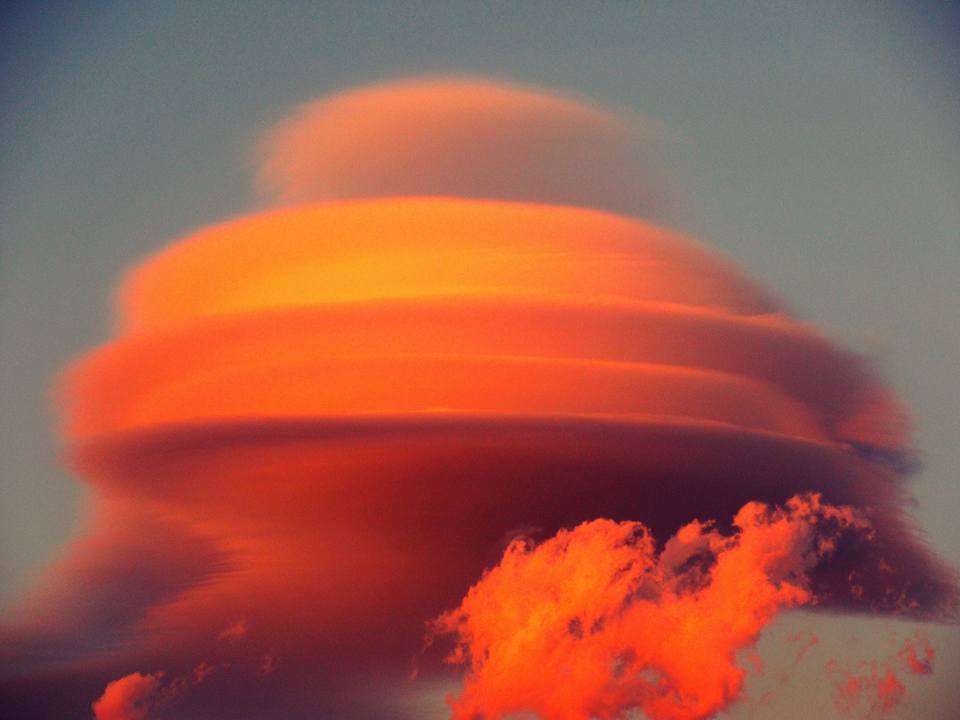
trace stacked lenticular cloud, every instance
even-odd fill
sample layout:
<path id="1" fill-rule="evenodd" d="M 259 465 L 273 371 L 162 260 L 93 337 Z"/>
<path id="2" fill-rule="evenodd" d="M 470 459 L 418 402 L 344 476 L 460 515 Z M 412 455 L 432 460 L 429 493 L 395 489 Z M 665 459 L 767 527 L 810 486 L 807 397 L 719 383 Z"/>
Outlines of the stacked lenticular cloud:
<path id="1" fill-rule="evenodd" d="M 250 713 L 269 688 L 286 698 L 269 709 L 345 707 L 365 717 L 343 678 L 401 678 L 420 645 L 425 621 L 452 607 L 519 532 L 546 535 L 597 517 L 639 521 L 663 538 L 694 518 L 728 520 L 747 502 L 779 503 L 811 491 L 864 514 L 872 534 L 844 542 L 810 577 L 820 607 L 943 617 L 956 611 L 954 577 L 924 547 L 905 517 L 901 470 L 909 449 L 898 404 L 865 365 L 793 318 L 727 260 L 690 238 L 650 222 L 607 210 L 655 215 L 663 205 L 661 184 L 642 166 L 646 146 L 625 122 L 577 101 L 487 82 L 439 79 L 391 84 L 355 91 L 302 107 L 268 136 L 260 183 L 278 206 L 196 231 L 133 268 L 120 284 L 118 337 L 74 364 L 61 387 L 68 458 L 96 490 L 100 510 L 90 540 L 61 566 L 36 607 L 67 607 L 94 586 L 102 590 L 83 615 L 60 617 L 58 627 L 16 632 L 24 657 L 39 647 L 89 688 L 133 671 L 185 672 L 200 661 L 232 667 L 183 692 L 209 713 L 229 684 Z M 126 608 L 106 650 L 96 644 L 116 605 Z M 139 578 L 128 574 L 141 545 L 157 556 Z M 226 641 L 217 634 L 242 618 L 243 638 Z M 134 542 L 129 524 L 144 528 Z"/>

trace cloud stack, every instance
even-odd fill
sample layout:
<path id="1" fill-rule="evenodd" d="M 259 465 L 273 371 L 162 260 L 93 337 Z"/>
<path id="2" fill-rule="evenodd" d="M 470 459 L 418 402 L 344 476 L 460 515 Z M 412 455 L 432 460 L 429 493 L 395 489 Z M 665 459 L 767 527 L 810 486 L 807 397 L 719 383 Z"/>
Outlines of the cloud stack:
<path id="1" fill-rule="evenodd" d="M 4 689 L 17 716 L 84 717 L 109 682 L 137 673 L 154 687 L 208 666 L 202 681 L 175 684 L 149 717 L 315 717 L 382 717 L 421 646 L 426 622 L 459 605 L 470 587 L 520 535 L 542 538 L 597 518 L 641 523 L 651 538 L 684 537 L 708 546 L 717 565 L 750 526 L 739 508 L 810 503 L 851 513 L 861 531 L 808 539 L 796 584 L 819 608 L 942 618 L 956 613 L 956 579 L 923 545 L 904 513 L 903 469 L 910 450 L 899 403 L 861 360 L 836 348 L 813 328 L 790 318 L 772 297 L 728 260 L 694 240 L 645 219 L 665 214 L 666 194 L 646 132 L 582 101 L 484 81 L 438 78 L 364 88 L 302 106 L 267 135 L 257 184 L 273 206 L 193 232 L 133 268 L 120 284 L 117 338 L 74 363 L 61 382 L 63 430 L 69 462 L 96 491 L 93 520 L 7 628 Z M 656 568 L 660 551 L 653 545 L 644 554 Z M 736 516 L 739 535 L 721 525 Z"/>

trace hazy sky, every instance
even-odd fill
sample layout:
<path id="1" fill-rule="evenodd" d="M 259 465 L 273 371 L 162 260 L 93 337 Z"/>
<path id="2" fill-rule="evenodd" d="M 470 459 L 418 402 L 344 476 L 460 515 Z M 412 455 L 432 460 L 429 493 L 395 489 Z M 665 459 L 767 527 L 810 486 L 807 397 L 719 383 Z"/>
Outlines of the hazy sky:
<path id="1" fill-rule="evenodd" d="M 960 71 L 957 14 L 919 3 L 794 2 L 682 3 L 238 3 L 199 3 L 6 4 L 0 25 L 0 353 L 0 601 L 16 596 L 75 529 L 83 509 L 83 488 L 58 467 L 50 382 L 72 356 L 106 339 L 109 294 L 122 270 L 171 238 L 251 207 L 252 145 L 259 133 L 295 103 L 360 83 L 426 72 L 463 72 L 567 90 L 654 120 L 664 141 L 678 196 L 671 223 L 725 251 L 780 295 L 797 315 L 823 326 L 841 346 L 869 355 L 912 410 L 923 471 L 915 480 L 916 518 L 936 550 L 959 566 L 960 388 Z M 947 687 L 960 656 L 944 650 L 937 678 L 925 687 L 931 702 L 957 702 L 957 690 Z M 819 634 L 880 634 L 891 624 L 810 619 Z M 960 638 L 952 629 L 937 634 L 941 648 Z"/>

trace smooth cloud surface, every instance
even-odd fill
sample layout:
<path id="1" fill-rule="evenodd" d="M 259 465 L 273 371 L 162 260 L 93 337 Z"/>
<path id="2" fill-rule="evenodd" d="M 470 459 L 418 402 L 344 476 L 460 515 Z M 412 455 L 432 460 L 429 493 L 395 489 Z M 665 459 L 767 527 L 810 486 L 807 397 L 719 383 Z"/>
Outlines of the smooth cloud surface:
<path id="1" fill-rule="evenodd" d="M 390 83 L 352 90 L 303 105 L 269 132 L 262 145 L 258 183 L 265 196 L 284 203 L 395 196 L 446 196 L 515 200 L 592 207 L 645 216 L 662 216 L 670 199 L 665 176 L 657 161 L 658 141 L 648 122 L 626 120 L 604 109 L 569 98 L 490 81 L 439 77 Z"/>

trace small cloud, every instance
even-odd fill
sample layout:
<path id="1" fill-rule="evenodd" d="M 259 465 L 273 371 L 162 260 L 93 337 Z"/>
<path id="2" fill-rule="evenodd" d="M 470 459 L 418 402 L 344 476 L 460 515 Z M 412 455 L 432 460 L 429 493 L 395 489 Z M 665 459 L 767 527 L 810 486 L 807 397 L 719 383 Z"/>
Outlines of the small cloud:
<path id="1" fill-rule="evenodd" d="M 792 665 L 796 667 L 808 652 L 819 643 L 819 637 L 811 631 L 807 630 L 801 630 L 794 634 L 788 635 L 787 641 L 799 645 L 798 649 Z"/>
<path id="2" fill-rule="evenodd" d="M 163 673 L 145 674 L 134 672 L 108 684 L 100 698 L 93 703 L 92 708 L 95 720 L 145 720 L 148 712 L 158 701 Z"/>
<path id="3" fill-rule="evenodd" d="M 272 674 L 276 669 L 278 663 L 274 655 L 263 655 L 260 661 L 257 672 L 258 675 L 267 675 Z"/>
<path id="4" fill-rule="evenodd" d="M 918 631 L 913 638 L 906 639 L 903 646 L 898 655 L 906 664 L 911 673 L 924 675 L 931 674 L 933 670 L 934 650 L 927 637 Z"/>
<path id="5" fill-rule="evenodd" d="M 843 714 L 873 719 L 884 717 L 902 701 L 906 694 L 906 689 L 898 674 L 904 670 L 915 675 L 930 675 L 933 671 L 934 649 L 925 635 L 918 631 L 912 638 L 907 638 L 894 658 L 861 662 L 852 669 L 833 660 L 827 663 L 827 671 L 834 676 L 834 706 Z"/>
<path id="6" fill-rule="evenodd" d="M 904 698 L 906 691 L 904 686 L 892 668 L 885 664 L 875 661 L 861 663 L 853 670 L 844 667 L 835 661 L 830 661 L 827 666 L 828 671 L 835 676 L 833 700 L 835 708 L 843 715 L 871 718 L 880 718 L 885 716 L 895 708 Z"/>
<path id="7" fill-rule="evenodd" d="M 218 636 L 219 640 L 235 640 L 245 638 L 248 631 L 246 621 L 242 619 L 233 623 L 220 632 Z"/>
<path id="8" fill-rule="evenodd" d="M 299 106 L 268 132 L 260 147 L 259 190 L 282 204 L 368 197 L 411 196 L 449 196 L 543 202 L 600 208 L 649 217 L 664 215 L 674 199 L 662 156 L 666 138 L 659 124 L 636 116 L 624 118 L 587 101 L 550 92 L 475 78 L 429 77 L 378 84 L 324 97 Z"/>
<path id="9" fill-rule="evenodd" d="M 214 666 L 206 662 L 202 662 L 193 669 L 193 684 L 200 684 L 215 670 Z"/>

